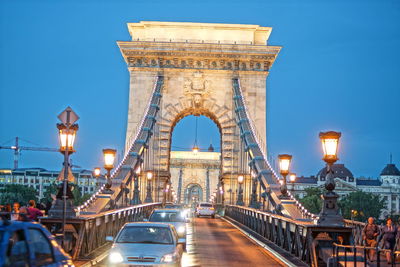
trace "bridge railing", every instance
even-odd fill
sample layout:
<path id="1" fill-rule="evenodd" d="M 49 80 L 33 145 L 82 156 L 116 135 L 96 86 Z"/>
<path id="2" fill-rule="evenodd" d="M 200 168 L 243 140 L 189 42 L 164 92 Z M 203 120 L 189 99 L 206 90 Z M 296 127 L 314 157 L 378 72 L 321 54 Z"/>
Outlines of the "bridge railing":
<path id="1" fill-rule="evenodd" d="M 261 185 L 267 194 L 268 201 L 277 212 L 285 213 L 293 217 L 315 219 L 318 217 L 311 213 L 289 192 L 288 193 L 289 198 L 293 203 L 293 208 L 285 209 L 287 210 L 283 212 L 280 197 L 281 193 L 280 188 L 280 183 L 281 179 L 267 159 L 265 151 L 265 146 L 263 142 L 264 138 L 258 133 L 249 113 L 241 87 L 239 78 L 235 78 L 231 81 L 233 82 L 233 87 L 235 110 L 241 135 L 246 147 L 249 152 L 249 156 L 251 160 L 250 164 L 257 175 L 259 182 L 260 180 Z"/>
<path id="2" fill-rule="evenodd" d="M 355 245 L 363 245 L 363 230 L 366 224 L 365 223 L 352 220 L 345 219 L 344 222 L 346 227 L 351 227 L 353 230 L 353 240 Z"/>
<path id="3" fill-rule="evenodd" d="M 246 207 L 231 205 L 225 205 L 225 216 L 228 217 L 252 230 L 255 234 L 262 238 L 269 240 L 276 245 L 294 256 L 304 262 L 311 265 L 311 262 L 316 260 L 313 252 L 312 240 L 310 228 L 316 226 L 311 222 L 302 222 L 281 216 Z"/>
<path id="4" fill-rule="evenodd" d="M 71 219 L 67 219 L 65 243 L 64 244 L 65 250 L 72 256 L 73 260 L 86 258 L 92 253 L 106 244 L 106 236 L 115 236 L 125 223 L 131 222 L 140 221 L 144 218 L 149 216 L 152 210 L 157 207 L 161 206 L 161 203 L 149 203 L 104 212 L 94 215 L 83 215 L 79 217 Z M 57 235 L 61 225 L 59 220 L 51 218 L 43 217 L 39 221 L 48 228 L 52 233 Z"/>
<path id="5" fill-rule="evenodd" d="M 111 208 L 115 208 L 119 201 L 123 199 L 123 190 L 121 190 L 121 184 L 127 185 L 133 182 L 133 170 L 137 170 L 142 161 L 141 157 L 153 134 L 153 128 L 156 122 L 156 115 L 160 109 L 159 105 L 162 97 L 161 91 L 163 86 L 164 76 L 160 75 L 155 78 L 152 94 L 151 92 L 147 107 L 141 121 L 138 125 L 136 129 L 129 138 L 129 142 L 126 149 L 124 157 L 117 166 L 112 173 L 112 188 L 113 193 L 108 198 L 100 197 L 103 189 L 104 189 L 104 185 L 87 201 L 82 205 L 78 207 L 79 211 L 96 213 L 110 207 Z M 106 199 L 106 201 L 100 201 Z"/>

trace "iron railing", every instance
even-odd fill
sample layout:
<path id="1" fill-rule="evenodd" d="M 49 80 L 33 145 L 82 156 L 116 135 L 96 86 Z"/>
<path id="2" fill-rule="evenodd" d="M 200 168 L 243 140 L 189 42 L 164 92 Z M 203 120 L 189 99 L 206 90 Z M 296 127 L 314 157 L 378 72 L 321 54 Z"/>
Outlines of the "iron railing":
<path id="1" fill-rule="evenodd" d="M 233 205 L 225 205 L 225 216 L 230 218 L 239 223 L 245 226 L 261 237 L 270 241 L 279 247 L 288 252 L 300 260 L 310 265 L 317 266 L 311 263 L 317 261 L 312 252 L 313 249 L 312 242 L 311 232 L 309 228 L 315 226 L 310 222 L 303 222 L 278 215 L 273 214 L 250 208 Z"/>
<path id="2" fill-rule="evenodd" d="M 387 249 L 384 249 L 379 246 L 373 247 L 354 245 L 346 245 L 334 243 L 333 253 L 333 257 L 334 261 L 331 266 L 359 266 L 360 263 L 364 264 L 364 266 L 370 266 L 367 256 L 370 250 L 375 250 L 374 263 L 378 267 L 382 265 L 387 266 L 396 266 L 396 258 L 400 255 L 400 251 L 396 251 Z M 385 258 L 386 253 L 390 253 L 391 263 L 389 264 L 381 258 Z"/>

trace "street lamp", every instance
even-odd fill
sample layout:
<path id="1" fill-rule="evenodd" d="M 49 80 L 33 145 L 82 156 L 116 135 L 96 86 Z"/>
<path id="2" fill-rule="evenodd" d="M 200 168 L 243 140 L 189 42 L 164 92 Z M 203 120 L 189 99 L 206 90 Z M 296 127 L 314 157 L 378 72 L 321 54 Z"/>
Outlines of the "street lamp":
<path id="1" fill-rule="evenodd" d="M 192 149 L 192 152 L 196 154 L 199 152 L 199 147 L 195 144 Z"/>
<path id="2" fill-rule="evenodd" d="M 193 153 L 197 154 L 199 152 L 199 148 L 197 144 L 197 132 L 198 122 L 198 118 L 196 115 L 195 126 L 195 138 L 194 145 L 192 149 Z"/>
<path id="3" fill-rule="evenodd" d="M 104 169 L 108 170 L 107 171 L 107 183 L 105 187 L 105 189 L 103 193 L 109 193 L 109 194 L 113 192 L 111 189 L 112 184 L 111 177 L 111 171 L 114 167 L 114 163 L 116 154 L 116 150 L 114 149 L 103 149 L 104 163 Z"/>
<path id="4" fill-rule="evenodd" d="M 141 172 L 141 166 L 139 165 L 134 172 L 134 179 L 135 185 L 134 183 L 133 200 L 133 204 L 137 205 L 140 204 L 141 204 L 140 196 L 139 183 L 139 179 Z"/>
<path id="5" fill-rule="evenodd" d="M 145 201 L 145 203 L 149 203 L 153 202 L 151 188 L 151 182 L 153 177 L 153 173 L 151 171 L 147 171 L 146 175 L 147 181 L 147 191 Z"/>
<path id="6" fill-rule="evenodd" d="M 236 205 L 242 206 L 244 205 L 243 196 L 243 192 L 242 185 L 244 181 L 244 175 L 240 174 L 241 175 L 238 175 L 237 179 L 239 187 L 238 188 L 238 195 Z"/>
<path id="7" fill-rule="evenodd" d="M 289 179 L 292 185 L 292 194 L 294 194 L 294 184 L 296 180 L 296 175 L 295 173 L 291 173 L 289 176 Z"/>
<path id="8" fill-rule="evenodd" d="M 323 204 L 321 212 L 319 216 L 318 224 L 322 225 L 331 226 L 344 226 L 343 217 L 339 213 L 337 202 L 338 196 L 333 190 L 335 189 L 334 174 L 332 169 L 332 165 L 338 160 L 338 156 L 337 156 L 339 140 L 341 136 L 340 132 L 329 131 L 327 132 L 321 132 L 319 135 L 322 145 L 324 155 L 323 158 L 327 165 L 326 169 L 327 169 L 325 186 L 326 192 L 322 195 L 323 200 Z"/>
<path id="9" fill-rule="evenodd" d="M 101 168 L 100 167 L 96 167 L 95 169 L 94 167 L 93 176 L 97 178 L 100 176 L 101 172 Z"/>
<path id="10" fill-rule="evenodd" d="M 257 193 L 258 182 L 257 173 L 253 170 L 251 170 L 252 186 L 252 191 L 251 195 L 250 204 L 249 206 L 252 208 L 256 208 L 257 209 L 259 208 L 260 204 L 257 199 L 258 198 Z"/>
<path id="11" fill-rule="evenodd" d="M 67 150 L 69 154 L 71 154 L 75 151 L 73 146 L 78 128 L 79 128 L 77 124 L 74 124 L 69 127 L 62 123 L 58 123 L 57 126 L 59 133 L 60 153 L 64 154 Z"/>
<path id="12" fill-rule="evenodd" d="M 291 155 L 285 154 L 282 154 L 278 155 L 280 171 L 280 173 L 282 176 L 283 177 L 281 187 L 281 194 L 280 198 L 288 198 L 287 191 L 287 186 L 286 177 L 289 173 L 289 169 L 292 157 Z"/>

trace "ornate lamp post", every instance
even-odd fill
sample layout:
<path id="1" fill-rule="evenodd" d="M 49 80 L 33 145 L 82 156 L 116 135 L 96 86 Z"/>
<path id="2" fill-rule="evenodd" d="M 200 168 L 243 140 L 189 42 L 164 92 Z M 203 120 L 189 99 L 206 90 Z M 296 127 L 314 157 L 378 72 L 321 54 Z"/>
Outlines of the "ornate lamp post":
<path id="1" fill-rule="evenodd" d="M 153 173 L 151 171 L 147 171 L 146 175 L 147 181 L 147 191 L 145 201 L 145 203 L 149 203 L 153 202 L 151 188 L 151 182 L 153 177 Z"/>
<path id="2" fill-rule="evenodd" d="M 238 188 L 238 195 L 236 205 L 242 206 L 244 205 L 243 196 L 243 190 L 242 185 L 244 181 L 244 176 L 242 175 L 238 175 L 238 179 L 237 177 L 239 187 Z"/>
<path id="3" fill-rule="evenodd" d="M 295 173 L 291 173 L 289 176 L 289 179 L 292 185 L 291 188 L 292 194 L 294 194 L 294 184 L 296 180 L 296 175 Z"/>
<path id="4" fill-rule="evenodd" d="M 195 132 L 195 138 L 194 145 L 192 149 L 192 152 L 196 154 L 199 152 L 199 148 L 197 144 L 197 129 L 198 121 L 198 117 L 196 116 Z"/>
<path id="5" fill-rule="evenodd" d="M 69 156 L 76 151 L 74 149 L 74 144 L 76 133 L 79 128 L 77 124 L 73 124 L 70 126 L 63 124 L 56 124 L 59 131 L 60 153 L 64 155 L 64 173 L 63 186 L 59 187 L 59 191 L 57 195 L 58 200 L 62 196 L 63 206 L 62 219 L 63 217 L 62 228 L 62 245 L 64 248 L 65 238 L 65 226 L 67 217 L 75 217 L 75 213 L 73 209 L 73 205 L 72 201 L 73 199 L 73 195 L 68 182 L 69 170 L 70 166 L 69 161 Z M 61 188 L 62 190 L 62 195 L 61 193 Z"/>
<path id="6" fill-rule="evenodd" d="M 257 187 L 258 185 L 257 174 L 256 172 L 252 170 L 251 172 L 252 182 L 252 191 L 250 205 L 248 205 L 252 208 L 254 208 L 258 209 L 260 206 L 260 204 L 257 199 Z"/>
<path id="7" fill-rule="evenodd" d="M 73 201 L 73 195 L 69 186 L 68 182 L 70 165 L 69 160 L 70 155 L 75 152 L 74 147 L 74 142 L 76 137 L 76 133 L 79 127 L 75 123 L 80 117 L 68 106 L 58 117 L 62 123 L 58 123 L 57 126 L 59 136 L 60 150 L 59 148 L 60 153 L 64 155 L 63 170 L 60 174 L 59 179 L 62 180 L 62 185 L 60 185 L 58 189 L 56 201 L 49 211 L 49 217 L 58 218 L 62 218 L 62 245 L 64 248 L 65 242 L 65 226 L 67 217 L 71 218 L 76 216 L 73 206 L 72 199 Z"/>
<path id="8" fill-rule="evenodd" d="M 111 171 L 114 167 L 114 163 L 116 154 L 116 150 L 114 149 L 103 149 L 104 163 L 104 169 L 108 170 L 107 171 L 107 183 L 103 192 L 103 193 L 112 194 L 113 192 L 111 189 L 112 184 L 111 177 Z"/>
<path id="9" fill-rule="evenodd" d="M 282 176 L 283 177 L 281 185 L 281 194 L 280 198 L 283 199 L 284 199 L 288 198 L 287 191 L 287 184 L 286 177 L 289 173 L 289 169 L 292 157 L 291 155 L 285 154 L 282 154 L 278 155 L 280 171 L 280 173 Z"/>
<path id="10" fill-rule="evenodd" d="M 99 178 L 101 174 L 101 168 L 99 167 L 95 167 L 93 171 L 93 177 L 97 178 L 96 179 L 96 186 L 100 186 L 99 185 L 98 177 Z"/>
<path id="11" fill-rule="evenodd" d="M 139 179 L 141 172 L 141 168 L 139 165 L 135 171 L 134 175 L 134 179 L 135 185 L 134 183 L 133 200 L 133 204 L 137 205 L 140 204 L 141 204 L 140 196 L 139 183 Z"/>
<path id="12" fill-rule="evenodd" d="M 327 170 L 325 187 L 326 191 L 322 196 L 323 200 L 323 204 L 321 212 L 319 216 L 318 224 L 322 225 L 331 226 L 344 226 L 343 217 L 339 214 L 339 210 L 337 204 L 338 195 L 333 191 L 335 188 L 334 176 L 333 173 L 332 166 L 338 159 L 337 155 L 339 139 L 341 136 L 341 132 L 328 131 L 330 132 L 321 132 L 319 136 L 321 140 L 324 155 L 323 159 L 327 165 Z"/>

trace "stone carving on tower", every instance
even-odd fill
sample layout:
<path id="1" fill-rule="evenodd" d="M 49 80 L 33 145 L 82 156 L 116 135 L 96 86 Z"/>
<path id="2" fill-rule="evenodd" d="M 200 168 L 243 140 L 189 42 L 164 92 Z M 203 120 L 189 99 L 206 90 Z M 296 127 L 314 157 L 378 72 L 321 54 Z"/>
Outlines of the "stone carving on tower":
<path id="1" fill-rule="evenodd" d="M 211 82 L 203 77 L 203 73 L 199 72 L 195 72 L 192 78 L 186 78 L 184 84 L 184 93 L 187 99 L 191 102 L 191 106 L 197 108 L 199 108 L 203 106 L 204 101 L 211 93 Z"/>

